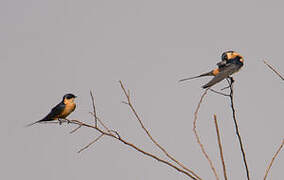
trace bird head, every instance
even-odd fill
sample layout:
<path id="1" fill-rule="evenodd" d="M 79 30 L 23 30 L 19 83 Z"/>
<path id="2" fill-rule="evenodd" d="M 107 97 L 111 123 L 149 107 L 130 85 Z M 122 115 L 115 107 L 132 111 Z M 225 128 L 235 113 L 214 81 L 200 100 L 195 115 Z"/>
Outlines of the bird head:
<path id="1" fill-rule="evenodd" d="M 74 100 L 77 96 L 74 95 L 74 94 L 68 93 L 70 94 L 67 94 L 63 96 L 63 100 L 64 102 L 68 101 L 69 102 L 73 102 Z"/>
<path id="2" fill-rule="evenodd" d="M 223 53 L 221 57 L 222 61 L 229 61 L 236 60 L 238 63 L 243 64 L 244 60 L 242 56 L 238 53 L 234 51 L 227 51 Z"/>

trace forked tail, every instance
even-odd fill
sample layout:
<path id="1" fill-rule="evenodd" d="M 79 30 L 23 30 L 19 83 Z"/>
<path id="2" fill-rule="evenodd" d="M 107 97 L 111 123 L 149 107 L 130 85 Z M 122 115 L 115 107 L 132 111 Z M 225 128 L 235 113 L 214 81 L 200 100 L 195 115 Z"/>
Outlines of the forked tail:
<path id="1" fill-rule="evenodd" d="M 213 71 L 212 71 L 205 73 L 198 76 L 191 77 L 179 80 L 179 82 L 180 82 L 193 79 L 205 76 L 214 76 L 213 73 Z"/>
<path id="2" fill-rule="evenodd" d="M 44 120 L 45 119 L 41 120 L 31 123 L 27 125 L 25 126 L 28 127 L 29 127 L 40 122 L 46 121 Z"/>

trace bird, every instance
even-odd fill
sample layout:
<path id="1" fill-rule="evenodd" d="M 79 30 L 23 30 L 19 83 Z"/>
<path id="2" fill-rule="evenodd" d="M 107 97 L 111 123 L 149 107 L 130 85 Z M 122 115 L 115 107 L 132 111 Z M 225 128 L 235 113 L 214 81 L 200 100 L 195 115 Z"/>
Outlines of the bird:
<path id="1" fill-rule="evenodd" d="M 204 73 L 200 75 L 183 79 L 179 80 L 179 82 L 186 81 L 188 80 L 206 76 L 215 76 L 207 83 L 201 87 L 205 89 L 208 88 L 225 79 L 229 77 L 233 74 L 239 71 L 244 64 L 244 58 L 238 53 L 234 51 L 230 50 L 223 53 L 222 53 L 221 57 L 221 61 L 217 63 L 218 68 L 215 69 L 209 72 Z"/>
<path id="2" fill-rule="evenodd" d="M 27 126 L 31 126 L 38 123 L 52 121 L 58 119 L 60 124 L 61 124 L 60 118 L 61 119 L 65 118 L 69 115 L 75 110 L 76 106 L 74 99 L 78 96 L 76 96 L 73 94 L 69 93 L 64 95 L 62 101 L 53 108 L 52 109 L 43 119 L 37 121 L 27 125 Z"/>

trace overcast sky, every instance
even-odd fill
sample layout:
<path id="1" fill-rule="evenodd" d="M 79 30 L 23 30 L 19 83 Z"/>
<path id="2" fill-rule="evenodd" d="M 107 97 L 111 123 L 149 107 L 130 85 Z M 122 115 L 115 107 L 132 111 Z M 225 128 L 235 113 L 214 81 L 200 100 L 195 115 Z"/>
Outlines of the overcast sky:
<path id="1" fill-rule="evenodd" d="M 98 115 L 110 127 L 120 132 L 121 136 L 150 152 L 161 154 L 151 143 L 126 105 L 120 102 L 124 99 L 118 80 L 122 80 L 130 90 L 136 109 L 155 139 L 178 159 L 206 180 L 215 179 L 210 168 L 195 140 L 192 130 L 193 114 L 203 90 L 200 87 L 211 79 L 209 78 L 198 79 L 183 83 L 176 83 L 179 79 L 200 74 L 216 67 L 222 53 L 227 50 L 235 50 L 244 56 L 245 64 L 241 71 L 235 75 L 235 105 L 240 131 L 246 151 L 248 164 L 252 179 L 262 179 L 267 165 L 283 139 L 283 105 L 283 82 L 263 64 L 264 58 L 284 74 L 283 48 L 284 36 L 284 5 L 279 1 L 224 1 L 158 0 L 96 0 L 92 1 L 42 0 L 1 0 L 0 5 L 0 49 L 1 111 L 2 123 L 0 128 L 1 148 L 0 179 L 56 180 L 61 179 L 75 180 L 80 179 L 115 179 L 134 180 L 170 179 L 183 180 L 188 178 L 169 167 L 139 153 L 112 139 L 105 137 L 81 154 L 75 153 L 100 134 L 84 128 L 74 134 L 68 134 L 75 127 L 71 125 L 40 124 L 26 129 L 25 125 L 44 117 L 54 105 L 60 102 L 65 93 L 74 93 L 77 97 L 77 109 L 68 118 L 93 123 L 89 113 L 92 109 L 89 91 L 93 90 L 97 103 Z M 245 179 L 246 176 L 230 110 L 229 99 L 210 92 L 201 107 L 197 127 L 202 140 L 222 178 L 222 172 L 212 114 L 217 113 L 229 179 L 236 180 Z M 279 180 L 283 179 L 284 155 L 282 151 L 273 165 L 268 179 Z M 218 90 L 226 85 L 225 81 L 213 87 Z"/>

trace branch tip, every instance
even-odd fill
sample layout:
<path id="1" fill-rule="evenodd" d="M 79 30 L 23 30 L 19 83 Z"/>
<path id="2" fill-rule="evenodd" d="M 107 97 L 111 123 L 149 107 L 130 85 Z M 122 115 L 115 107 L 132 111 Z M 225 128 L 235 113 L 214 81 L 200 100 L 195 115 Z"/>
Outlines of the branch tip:
<path id="1" fill-rule="evenodd" d="M 214 121 L 216 130 L 218 143 L 219 147 L 220 155 L 221 160 L 223 169 L 224 179 L 227 180 L 228 178 L 227 176 L 225 163 L 223 154 L 223 150 L 220 136 L 219 129 L 218 125 L 217 118 L 216 114 L 214 114 Z"/>
<path id="2" fill-rule="evenodd" d="M 271 168 L 274 161 L 280 152 L 283 147 L 284 143 L 284 139 L 283 139 L 281 144 L 274 155 L 273 156 L 267 168 L 265 173 L 264 180 L 266 180 L 266 179 Z"/>

